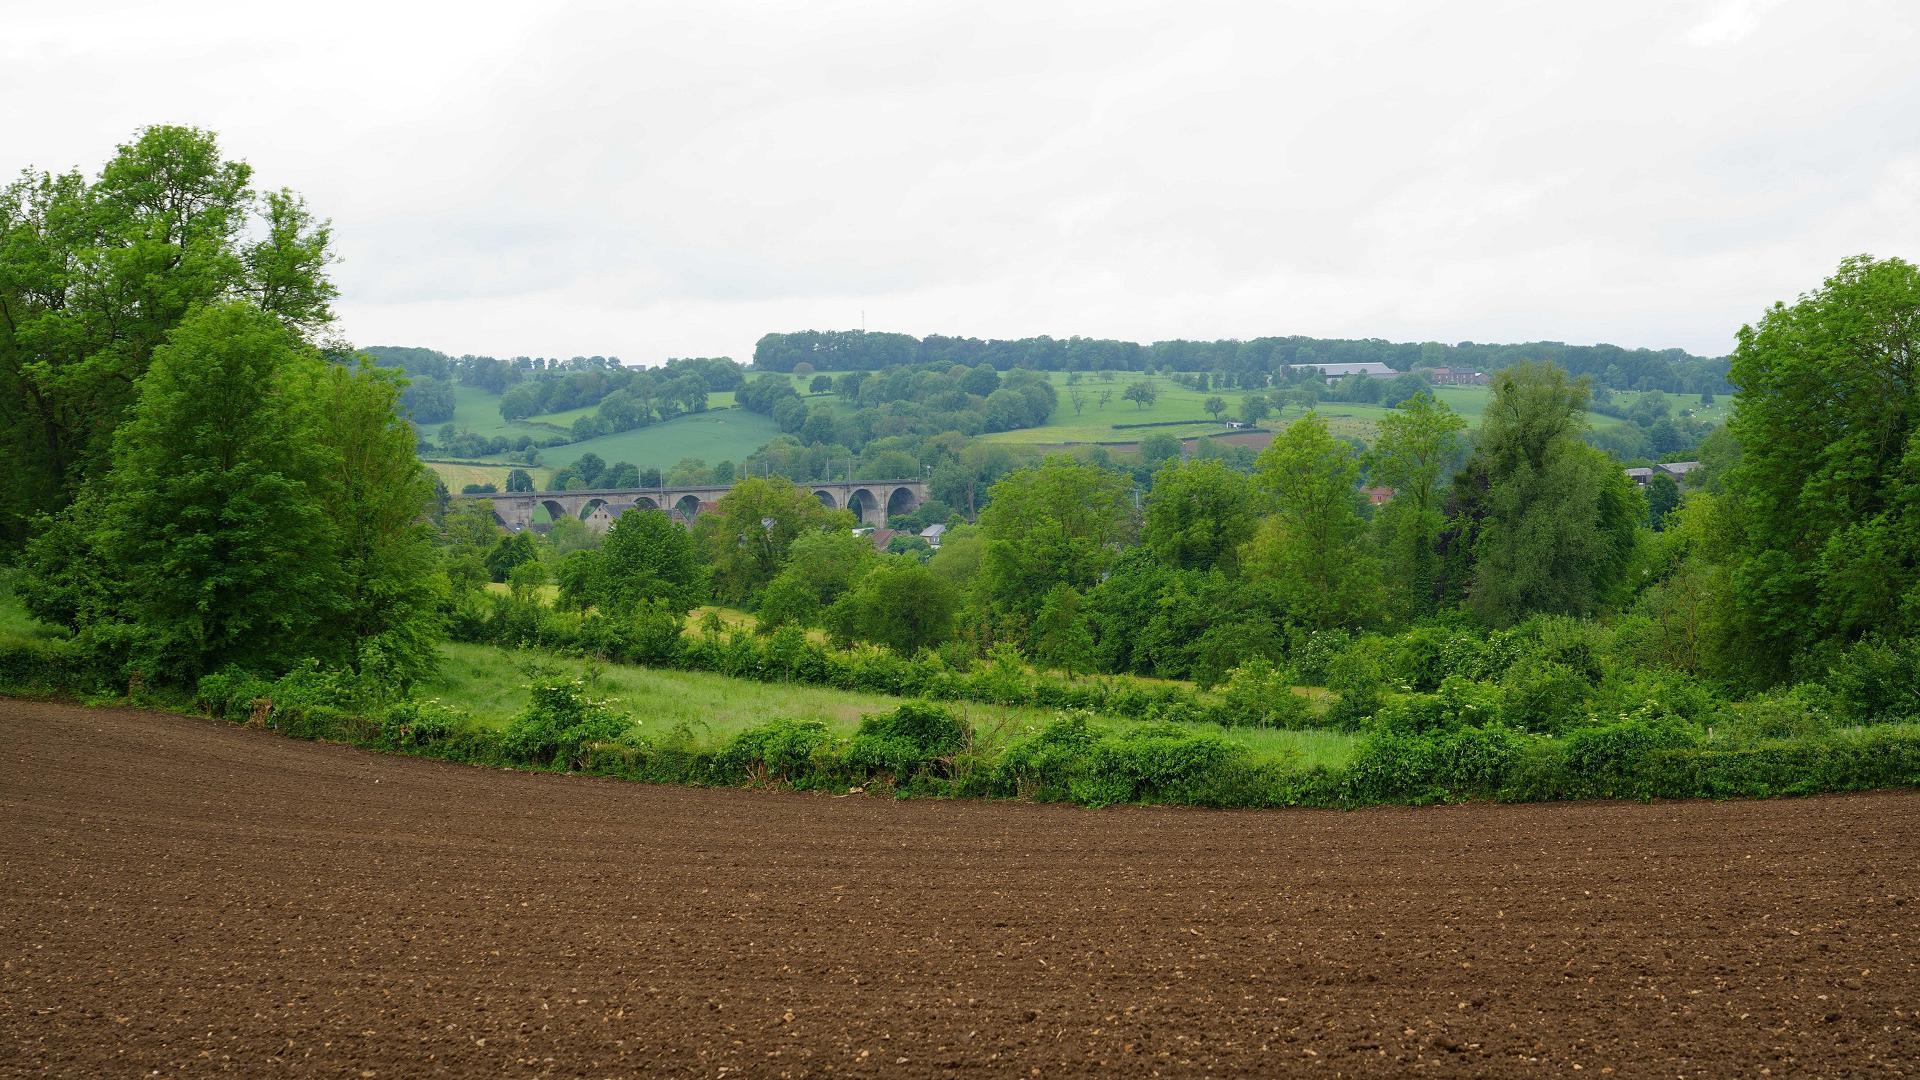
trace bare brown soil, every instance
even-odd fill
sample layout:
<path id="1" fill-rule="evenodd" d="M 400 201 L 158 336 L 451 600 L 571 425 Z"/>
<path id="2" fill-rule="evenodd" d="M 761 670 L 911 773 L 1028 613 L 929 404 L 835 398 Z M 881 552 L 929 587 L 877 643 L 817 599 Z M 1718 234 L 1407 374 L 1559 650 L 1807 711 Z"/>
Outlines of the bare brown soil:
<path id="1" fill-rule="evenodd" d="M 667 788 L 476 769 L 363 753 L 178 716 L 0 701 L 0 1075 L 114 1076 L 195 1074 L 372 1076 L 469 1075 L 1318 1075 L 1665 1076 L 1908 1075 L 1920 1060 L 1920 793 L 1771 802 L 1493 806 L 1258 814 L 919 801 Z"/>

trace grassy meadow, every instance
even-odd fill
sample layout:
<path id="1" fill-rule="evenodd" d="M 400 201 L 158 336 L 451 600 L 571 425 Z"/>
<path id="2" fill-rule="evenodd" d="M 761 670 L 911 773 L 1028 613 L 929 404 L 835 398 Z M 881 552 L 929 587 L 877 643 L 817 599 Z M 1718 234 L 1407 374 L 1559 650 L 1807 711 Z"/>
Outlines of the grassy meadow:
<path id="1" fill-rule="evenodd" d="M 527 706 L 533 663 L 588 679 L 592 695 L 631 715 L 648 735 L 689 737 L 697 744 L 714 745 L 758 724 L 781 718 L 819 720 L 838 735 L 851 735 L 862 715 L 896 709 L 906 698 L 790 683 L 764 683 L 709 673 L 583 661 L 552 654 L 448 642 L 439 671 L 419 688 L 422 695 L 463 709 L 488 726 L 504 726 Z M 1352 756 L 1356 736 L 1339 732 L 1250 729 L 1198 724 L 1193 728 L 1217 732 L 1233 742 L 1247 746 L 1256 759 L 1338 768 Z M 947 704 L 973 728 L 977 739 L 996 745 L 1044 725 L 1056 714 L 1051 710 L 952 701 Z M 1132 725 L 1117 719 L 1104 722 L 1118 730 Z"/>
<path id="2" fill-rule="evenodd" d="M 527 706 L 533 664 L 543 665 L 592 680 L 592 693 L 632 716 L 650 736 L 666 736 L 682 727 L 696 744 L 717 744 L 745 729 L 776 718 L 817 719 L 839 735 L 852 734 L 862 715 L 895 709 L 905 698 L 791 683 L 764 683 L 709 673 L 585 661 L 549 653 L 451 642 L 443 644 L 440 669 L 419 688 L 420 695 L 459 707 L 487 726 L 503 727 Z M 1194 727 L 1217 731 L 1264 760 L 1290 760 L 1302 766 L 1340 767 L 1352 756 L 1356 736 L 1339 732 L 1259 730 L 1201 724 Z M 973 727 L 977 737 L 995 745 L 1046 723 L 1055 715 L 1051 710 L 956 702 L 949 705 Z M 0 640 L 48 637 L 60 632 L 30 618 L 6 579 L 0 576 Z M 750 625 L 752 616 L 727 609 L 697 609 L 688 619 L 691 627 L 713 610 L 729 625 Z M 1129 726 L 1127 721 L 1109 720 L 1115 729 Z"/>
<path id="3" fill-rule="evenodd" d="M 10 580 L 6 573 L 0 573 L 0 642 L 18 641 L 49 637 L 57 633 L 56 629 L 39 622 L 30 616 L 14 591 Z"/>

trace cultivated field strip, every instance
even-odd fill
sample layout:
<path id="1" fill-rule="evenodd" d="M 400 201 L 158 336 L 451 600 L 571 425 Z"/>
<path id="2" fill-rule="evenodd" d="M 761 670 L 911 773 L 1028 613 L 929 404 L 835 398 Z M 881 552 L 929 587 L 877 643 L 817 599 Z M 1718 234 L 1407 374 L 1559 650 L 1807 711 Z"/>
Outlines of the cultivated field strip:
<path id="1" fill-rule="evenodd" d="M 1083 1075 L 1104 1074 L 1568 1076 L 1905 1075 L 1920 1062 L 1920 794 L 1909 792 L 1771 802 L 1494 806 L 1256 813 L 935 802 L 664 788 L 390 758 L 171 715 L 0 701 L 0 1075 L 513 1075 Z"/>

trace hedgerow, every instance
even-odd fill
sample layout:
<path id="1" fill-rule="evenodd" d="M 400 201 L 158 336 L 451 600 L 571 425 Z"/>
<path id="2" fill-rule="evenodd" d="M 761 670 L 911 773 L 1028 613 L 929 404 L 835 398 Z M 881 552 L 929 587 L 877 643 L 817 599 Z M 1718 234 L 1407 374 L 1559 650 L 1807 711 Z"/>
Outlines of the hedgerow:
<path id="1" fill-rule="evenodd" d="M 1610 669 L 1604 644 L 1580 626 L 1540 620 L 1476 640 L 1441 625 L 1401 639 L 1315 634 L 1308 644 L 1346 704 L 1322 715 L 1292 688 L 1299 674 L 1259 661 L 1236 669 L 1214 695 L 1126 678 L 1062 679 L 1034 672 L 1009 648 L 972 663 L 929 652 L 911 658 L 873 647 L 834 650 L 786 628 L 765 637 L 727 631 L 684 632 L 673 614 L 641 607 L 621 620 L 558 613 L 510 600 L 465 623 L 469 631 L 622 659 L 639 657 L 770 681 L 814 682 L 914 699 L 841 737 L 813 718 L 779 718 L 712 745 L 686 729 L 647 733 L 573 677 L 536 670 L 526 711 L 497 732 L 441 702 L 396 694 L 372 657 L 358 674 L 307 663 L 274 680 L 231 668 L 201 678 L 189 703 L 208 715 L 308 738 L 477 764 L 582 772 L 653 782 L 711 785 L 763 784 L 842 790 L 863 785 L 908 794 L 1015 797 L 1083 804 L 1168 803 L 1220 807 L 1333 806 L 1462 800 L 1772 796 L 1920 785 L 1920 725 L 1904 719 L 1914 674 L 1903 664 L 1912 644 L 1867 642 L 1840 658 L 1831 679 L 1740 702 L 1724 702 L 1708 685 L 1671 672 Z M 99 651 L 64 638 L 0 642 L 0 691 L 32 694 L 121 692 Z M 1197 722 L 1281 728 L 1341 724 L 1362 734 L 1352 759 L 1341 769 L 1305 768 L 1290 760 L 1261 759 Z M 1055 720 L 982 742 L 942 702 L 976 700 L 1055 709 Z M 1869 705 L 1894 712 L 1888 723 L 1846 724 Z"/>

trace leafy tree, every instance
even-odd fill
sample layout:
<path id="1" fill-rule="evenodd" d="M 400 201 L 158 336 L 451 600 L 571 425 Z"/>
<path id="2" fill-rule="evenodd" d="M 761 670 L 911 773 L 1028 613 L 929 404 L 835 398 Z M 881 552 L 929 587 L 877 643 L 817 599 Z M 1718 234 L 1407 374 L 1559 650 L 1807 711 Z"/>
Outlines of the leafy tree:
<path id="1" fill-rule="evenodd" d="M 1646 515 L 1643 499 L 1611 458 L 1581 441 L 1587 386 L 1552 364 L 1520 363 L 1497 374 L 1471 459 L 1453 487 L 1459 540 L 1473 557 L 1468 602 L 1487 622 L 1504 627 L 1535 613 L 1582 615 L 1595 613 L 1620 588 L 1637 543 L 1636 526 Z"/>
<path id="2" fill-rule="evenodd" d="M 1124 390 L 1122 396 L 1127 400 L 1134 401 L 1143 409 L 1154 404 L 1158 397 L 1159 392 L 1151 381 L 1143 380 L 1131 384 Z"/>
<path id="3" fill-rule="evenodd" d="M 1847 258 L 1821 288 L 1788 305 L 1775 304 L 1757 324 L 1741 328 L 1729 378 L 1738 390 L 1730 427 L 1740 454 L 1729 478 L 1745 533 L 1735 559 L 1733 590 L 1750 644 L 1746 667 L 1752 678 L 1766 683 L 1789 677 L 1796 658 L 1815 671 L 1828 654 L 1873 632 L 1906 636 L 1920 630 L 1920 268 L 1900 259 Z"/>
<path id="4" fill-rule="evenodd" d="M 556 557 L 563 557 L 575 551 L 595 549 L 600 546 L 602 539 L 580 519 L 567 514 L 552 522 L 548 531 L 541 539 Z"/>
<path id="5" fill-rule="evenodd" d="M 34 607 L 62 606 L 83 639 L 163 682 L 185 682 L 227 664 L 268 672 L 283 671 L 302 658 L 354 665 L 370 643 L 387 653 L 387 670 L 406 678 L 430 663 L 435 578 L 425 519 L 432 490 L 412 452 L 411 430 L 396 417 L 397 381 L 363 368 L 330 368 L 275 316 L 241 302 L 206 306 L 181 322 L 155 352 L 129 419 L 114 437 L 111 466 L 88 501 L 85 528 L 76 515 L 50 522 L 28 552 L 25 594 Z"/>
<path id="6" fill-rule="evenodd" d="M 1145 506 L 1144 543 L 1163 564 L 1181 569 L 1235 569 L 1239 547 L 1252 537 L 1260 515 L 1259 498 L 1251 479 L 1212 459 L 1168 463 L 1156 473 Z"/>
<path id="7" fill-rule="evenodd" d="M 562 596 L 575 607 L 593 606 L 608 614 L 624 614 L 639 603 L 662 602 L 675 612 L 683 615 L 706 598 L 708 570 L 689 531 L 658 510 L 629 509 L 615 521 L 591 559 L 581 561 L 562 583 Z"/>
<path id="8" fill-rule="evenodd" d="M 1256 424 L 1267 417 L 1271 411 L 1271 406 L 1268 399 L 1264 395 L 1254 394 L 1246 397 L 1241 401 L 1240 412 L 1242 420 L 1247 424 L 1251 425 Z"/>
<path id="9" fill-rule="evenodd" d="M 1082 597 L 1065 584 L 1056 584 L 1047 594 L 1037 613 L 1032 630 L 1034 656 L 1040 663 L 1057 670 L 1078 674 L 1092 670 L 1095 662 L 1093 637 L 1082 611 Z"/>
<path id="10" fill-rule="evenodd" d="M 382 673 L 405 682 L 434 668 L 441 627 L 435 612 L 441 600 L 432 527 L 424 516 L 433 499 L 433 479 L 415 455 L 412 427 L 399 416 L 400 376 L 361 359 L 351 366 L 302 364 L 294 370 L 309 381 L 298 390 L 317 406 L 315 441 L 325 453 L 322 473 L 307 484 L 310 495 L 320 501 L 333 525 L 334 546 L 328 554 L 340 576 L 342 611 L 319 626 L 309 638 L 312 655 L 358 666 L 366 649 L 377 650 Z"/>
<path id="11" fill-rule="evenodd" d="M 1371 552 L 1360 542 L 1366 525 L 1359 512 L 1358 478 L 1360 465 L 1351 446 L 1331 435 L 1323 418 L 1312 412 L 1287 426 L 1259 457 L 1257 480 L 1274 499 L 1276 514 L 1262 524 L 1246 555 L 1253 576 L 1273 582 L 1285 598 L 1288 611 L 1301 623 L 1324 628 L 1371 620 L 1378 608 L 1377 567 Z"/>
<path id="12" fill-rule="evenodd" d="M 519 532 L 499 536 L 486 554 L 484 561 L 491 580 L 497 583 L 504 583 L 515 568 L 527 562 L 539 560 L 538 548 L 531 533 Z"/>
<path id="13" fill-rule="evenodd" d="M 595 453 L 589 452 L 580 456 L 573 464 L 573 468 L 587 490 L 602 486 L 607 467 L 605 460 Z"/>
<path id="14" fill-rule="evenodd" d="M 501 397 L 498 410 L 502 418 L 509 421 L 515 421 L 539 414 L 544 407 L 538 384 L 532 383 L 522 383 L 508 389 Z"/>
<path id="15" fill-rule="evenodd" d="M 213 134 L 187 127 L 155 126 L 123 145 L 91 184 L 79 174 L 26 173 L 0 190 L 0 435 L 0 451 L 9 463 L 10 483 L 0 486 L 0 546 L 22 541 L 30 515 L 64 506 L 85 483 L 101 478 L 111 463 L 110 448 L 157 349 L 193 310 L 245 297 L 299 335 L 328 324 L 335 291 L 327 278 L 329 227 L 311 216 L 297 197 L 284 191 L 262 197 L 253 190 L 250 166 L 224 158 Z"/>
<path id="16" fill-rule="evenodd" d="M 1232 577 L 1218 570 L 1179 570 L 1161 563 L 1148 548 L 1138 548 L 1122 553 L 1100 584 L 1087 595 L 1082 614 L 1094 638 L 1094 654 L 1099 667 L 1160 677 L 1210 679 L 1253 656 L 1268 655 L 1278 649 L 1278 599 L 1269 582 Z"/>
<path id="17" fill-rule="evenodd" d="M 763 593 L 755 610 L 763 630 L 789 622 L 818 625 L 821 613 L 850 590 L 880 558 L 867 538 L 848 531 L 811 531 L 795 537 L 788 549 L 784 566 Z"/>
<path id="18" fill-rule="evenodd" d="M 905 656 L 951 639 L 960 601 L 958 591 L 915 559 L 889 558 L 866 574 L 843 602 L 847 617 L 835 621 L 842 632 L 851 631 L 851 636 L 886 646 Z"/>
<path id="19" fill-rule="evenodd" d="M 1666 472 L 1656 470 L 1644 489 L 1648 510 L 1648 524 L 1656 531 L 1662 530 L 1668 517 L 1679 505 L 1681 498 L 1677 482 Z"/>
<path id="20" fill-rule="evenodd" d="M 1207 398 L 1203 404 L 1203 408 L 1216 420 L 1227 410 L 1228 406 L 1224 398 L 1216 395 Z"/>
<path id="21" fill-rule="evenodd" d="M 1087 393 L 1077 388 L 1068 390 L 1068 398 L 1076 416 L 1080 415 L 1087 400 Z"/>
<path id="22" fill-rule="evenodd" d="M 1178 459 L 1181 453 L 1181 443 L 1179 439 L 1166 433 L 1154 433 L 1143 439 L 1140 444 L 1140 453 L 1145 464 L 1150 468 L 1156 468 L 1169 461 Z"/>
<path id="23" fill-rule="evenodd" d="M 1416 375 L 1404 374 L 1394 378 L 1380 393 L 1379 402 L 1386 407 L 1393 408 L 1414 397 L 1431 393 L 1426 380 Z"/>
<path id="24" fill-rule="evenodd" d="M 1394 496 L 1375 518 L 1386 560 L 1387 577 L 1414 615 L 1430 612 L 1436 600 L 1436 540 L 1444 526 L 1442 481 L 1455 466 L 1464 447 L 1465 420 L 1427 393 L 1408 398 L 1378 422 L 1378 434 L 1370 459 L 1370 473 L 1375 482 L 1394 489 Z"/>
<path id="25" fill-rule="evenodd" d="M 509 471 L 506 480 L 506 491 L 510 493 L 517 492 L 531 492 L 535 490 L 534 482 L 530 473 L 523 469 L 516 468 Z"/>
<path id="26" fill-rule="evenodd" d="M 978 520 L 984 540 L 977 593 L 1008 633 L 1018 638 L 1036 613 L 1044 595 L 1057 583 L 1083 591 L 1095 585 L 1132 529 L 1127 480 L 1123 475 L 1060 456 L 1045 459 L 1040 465 L 1014 471 L 993 486 L 990 502 Z"/>
<path id="27" fill-rule="evenodd" d="M 695 530 L 704 543 L 714 572 L 715 591 L 724 601 L 742 603 L 766 586 L 781 570 L 793 541 L 805 533 L 833 529 L 850 530 L 855 522 L 850 512 L 825 508 L 809 490 L 778 478 L 749 478 L 734 485 L 710 512 L 700 515 Z"/>

